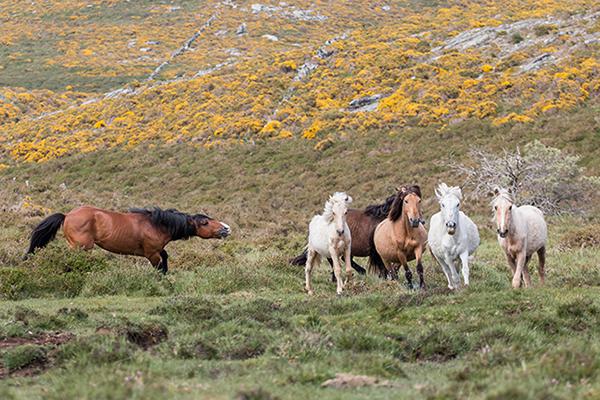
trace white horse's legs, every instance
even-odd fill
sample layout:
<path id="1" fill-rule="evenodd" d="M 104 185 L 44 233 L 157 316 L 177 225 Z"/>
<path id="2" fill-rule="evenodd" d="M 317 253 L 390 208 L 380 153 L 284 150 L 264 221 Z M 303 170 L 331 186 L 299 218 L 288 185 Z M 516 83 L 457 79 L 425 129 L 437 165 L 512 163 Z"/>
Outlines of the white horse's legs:
<path id="1" fill-rule="evenodd" d="M 345 282 L 348 283 L 351 279 L 353 274 L 351 262 L 351 248 L 350 243 L 347 243 L 344 256 L 346 268 L 345 269 L 345 273 L 346 277 Z"/>
<path id="2" fill-rule="evenodd" d="M 446 264 L 443 258 L 439 258 L 434 255 L 434 257 L 441 267 L 447 279 L 448 283 L 448 288 L 452 290 L 454 289 L 454 284 L 453 286 L 452 278 L 449 267 Z"/>
<path id="3" fill-rule="evenodd" d="M 467 251 L 466 251 L 460 255 L 461 262 L 462 268 L 462 273 L 464 281 L 465 286 L 469 286 L 469 274 L 470 272 L 468 263 L 469 261 L 469 256 Z"/>
<path id="4" fill-rule="evenodd" d="M 320 263 L 320 255 L 313 250 L 309 248 L 307 254 L 307 259 L 305 267 L 305 288 L 308 294 L 312 296 L 313 292 L 311 285 L 311 276 L 315 263 Z"/>
<path id="5" fill-rule="evenodd" d="M 336 292 L 338 295 L 342 295 L 343 285 L 341 274 L 341 266 L 340 257 L 338 253 L 336 248 L 330 245 L 329 250 L 330 254 L 332 257 L 334 272 L 335 277 L 337 282 L 337 287 Z"/>
<path id="6" fill-rule="evenodd" d="M 522 252 L 517 255 L 516 260 L 516 266 L 515 273 L 512 280 L 512 287 L 514 288 L 518 288 L 520 287 L 521 279 L 523 274 L 523 270 L 525 265 L 525 260 L 526 258 L 524 252 Z"/>
<path id="7" fill-rule="evenodd" d="M 448 267 L 451 276 L 452 282 L 454 289 L 459 289 L 460 285 L 460 278 L 458 272 L 456 271 L 455 264 L 455 260 L 448 257 L 445 257 L 445 262 Z"/>

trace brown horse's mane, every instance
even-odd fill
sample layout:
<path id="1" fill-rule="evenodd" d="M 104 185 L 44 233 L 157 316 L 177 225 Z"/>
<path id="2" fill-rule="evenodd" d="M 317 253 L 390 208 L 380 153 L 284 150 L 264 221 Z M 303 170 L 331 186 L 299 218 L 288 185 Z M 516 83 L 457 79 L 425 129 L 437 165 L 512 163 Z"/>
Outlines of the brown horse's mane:
<path id="1" fill-rule="evenodd" d="M 371 217 L 378 219 L 383 219 L 387 217 L 390 211 L 392 205 L 397 195 L 390 195 L 382 204 L 370 205 L 365 208 L 364 214 Z"/>
<path id="2" fill-rule="evenodd" d="M 413 193 L 421 198 L 421 191 L 419 185 L 413 185 L 411 186 L 403 186 L 407 189 L 404 191 L 398 191 L 392 204 L 391 208 L 389 212 L 388 217 L 391 221 L 397 221 L 402 216 L 403 204 L 405 197 L 409 194 Z"/>
<path id="3" fill-rule="evenodd" d="M 146 215 L 154 226 L 166 230 L 170 235 L 172 240 L 188 239 L 191 237 L 196 236 L 197 231 L 194 222 L 211 218 L 203 214 L 197 214 L 193 215 L 184 213 L 174 209 L 163 210 L 157 207 L 148 209 L 146 208 L 133 208 L 128 211 L 131 213 L 136 213 Z"/>

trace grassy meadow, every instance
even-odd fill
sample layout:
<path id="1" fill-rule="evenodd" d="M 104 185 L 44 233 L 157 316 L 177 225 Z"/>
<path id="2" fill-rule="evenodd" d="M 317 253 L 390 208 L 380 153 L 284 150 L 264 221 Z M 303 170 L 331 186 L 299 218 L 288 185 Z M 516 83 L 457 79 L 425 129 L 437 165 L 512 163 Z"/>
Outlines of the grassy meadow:
<path id="1" fill-rule="evenodd" d="M 401 282 L 382 281 L 372 276 L 356 276 L 339 298 L 324 263 L 315 273 L 315 297 L 303 293 L 303 269 L 288 265 L 287 260 L 303 249 L 309 217 L 320 211 L 329 193 L 343 189 L 352 195 L 358 208 L 383 200 L 399 184 L 417 182 L 424 188 L 424 209 L 427 219 L 438 209 L 432 193 L 436 182 L 461 183 L 443 164 L 455 159 L 469 164 L 466 153 L 473 144 L 494 150 L 538 140 L 580 155 L 589 173 L 599 174 L 597 108 L 592 105 L 571 112 L 547 117 L 530 126 L 494 127 L 482 121 L 467 121 L 440 132 L 429 127 L 371 134 L 338 141 L 318 152 L 308 140 L 267 141 L 212 150 L 196 149 L 184 144 L 149 143 L 130 150 L 107 150 L 34 164 L 18 164 L 1 171 L 0 256 L 0 399 L 131 398 L 291 399 L 296 398 L 397 398 L 552 399 L 597 398 L 600 394 L 600 246 L 600 221 L 597 213 L 548 218 L 550 233 L 546 288 L 537 287 L 536 259 L 531 264 L 534 289 L 510 290 L 509 269 L 496 241 L 487 200 L 462 202 L 479 226 L 482 243 L 471 265 L 471 288 L 449 293 L 443 273 L 428 253 L 424 260 L 427 291 L 408 291 Z M 112 255 L 98 248 L 88 253 L 69 251 L 60 233 L 55 242 L 26 261 L 21 261 L 31 228 L 50 212 L 67 211 L 83 203 L 122 210 L 135 206 L 175 207 L 188 212 L 205 212 L 232 225 L 234 235 L 223 241 L 188 240 L 169 244 L 170 272 L 162 277 L 145 259 Z M 368 376 L 371 380 L 355 378 L 348 387 L 322 387 L 339 373 Z"/>

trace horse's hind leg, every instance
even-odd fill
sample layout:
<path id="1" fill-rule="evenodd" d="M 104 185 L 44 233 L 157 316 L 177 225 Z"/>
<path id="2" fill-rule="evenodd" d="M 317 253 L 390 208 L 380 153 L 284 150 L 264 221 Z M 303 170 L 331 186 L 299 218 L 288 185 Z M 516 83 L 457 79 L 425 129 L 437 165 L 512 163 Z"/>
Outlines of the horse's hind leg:
<path id="1" fill-rule="evenodd" d="M 311 285 L 311 276 L 313 268 L 315 263 L 320 261 L 320 257 L 314 250 L 308 249 L 308 252 L 305 267 L 305 289 L 309 295 L 313 295 L 313 291 Z"/>
<path id="2" fill-rule="evenodd" d="M 527 288 L 531 286 L 531 279 L 528 268 L 528 265 L 531 258 L 531 256 L 527 256 L 523 267 L 523 278 L 524 286 Z"/>
<path id="3" fill-rule="evenodd" d="M 461 269 L 465 286 L 469 286 L 469 277 L 470 271 L 468 263 L 469 261 L 469 255 L 467 251 L 466 251 L 460 255 L 461 265 Z"/>
<path id="4" fill-rule="evenodd" d="M 334 283 L 337 281 L 335 275 L 334 270 L 334 266 L 332 258 L 327 258 L 327 260 L 331 268 L 331 282 L 335 282 Z"/>
<path id="5" fill-rule="evenodd" d="M 537 251 L 539 264 L 538 266 L 538 270 L 540 278 L 540 281 L 541 285 L 545 285 L 545 260 L 546 252 L 545 247 L 542 247 Z"/>
<path id="6" fill-rule="evenodd" d="M 168 256 L 167 252 L 164 249 L 159 253 L 161 257 L 160 268 L 160 269 L 163 274 L 166 274 L 168 270 Z"/>
<path id="7" fill-rule="evenodd" d="M 357 271 L 360 275 L 364 275 L 366 274 L 366 270 L 360 265 L 354 261 L 352 257 L 350 257 L 351 265 L 353 269 Z"/>

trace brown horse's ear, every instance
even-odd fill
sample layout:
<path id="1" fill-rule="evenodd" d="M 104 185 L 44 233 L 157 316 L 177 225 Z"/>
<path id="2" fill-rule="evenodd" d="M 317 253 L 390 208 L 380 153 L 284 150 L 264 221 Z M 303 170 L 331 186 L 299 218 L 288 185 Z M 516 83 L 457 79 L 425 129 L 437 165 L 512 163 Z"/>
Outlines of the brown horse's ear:
<path id="1" fill-rule="evenodd" d="M 400 187 L 397 187 L 396 190 L 401 193 L 405 193 L 407 190 L 408 189 L 404 186 Z"/>

